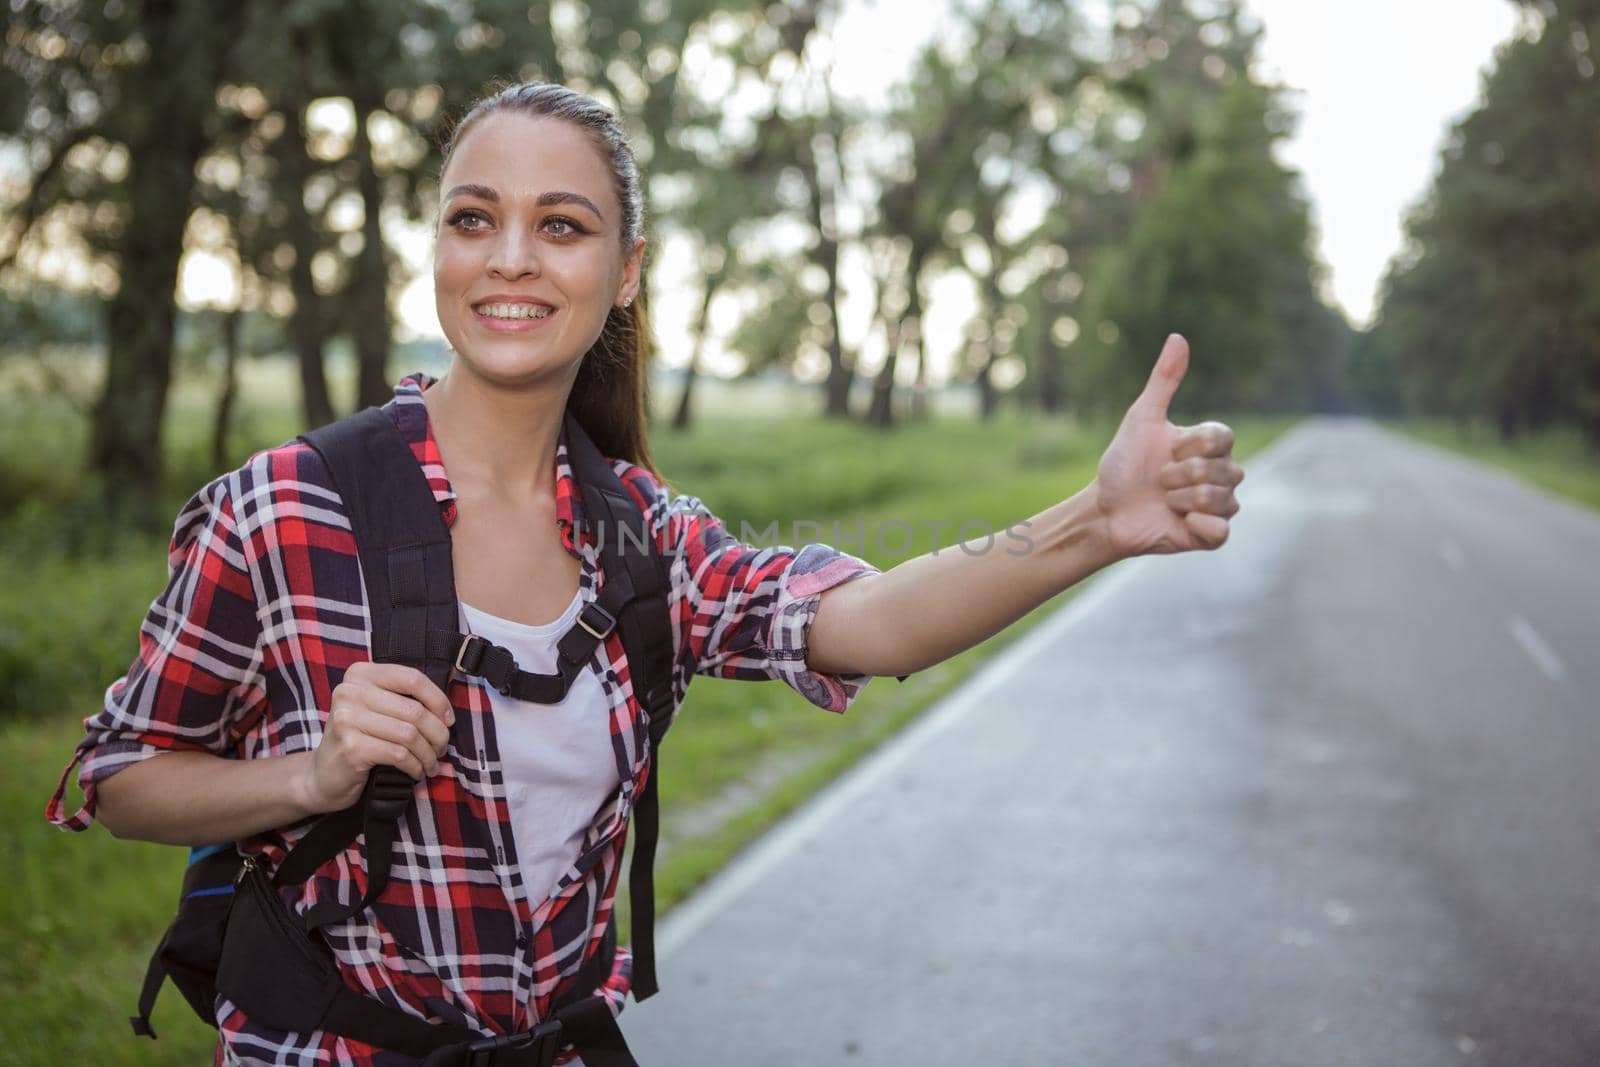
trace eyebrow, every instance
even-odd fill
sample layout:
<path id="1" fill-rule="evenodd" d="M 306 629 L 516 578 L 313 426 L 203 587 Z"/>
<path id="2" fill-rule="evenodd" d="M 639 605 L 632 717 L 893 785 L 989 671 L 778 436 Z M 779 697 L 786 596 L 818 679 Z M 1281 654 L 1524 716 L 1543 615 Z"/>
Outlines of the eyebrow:
<path id="1" fill-rule="evenodd" d="M 541 194 L 536 201 L 537 206 L 544 207 L 566 204 L 576 204 L 586 208 L 603 221 L 605 216 L 593 201 L 579 193 L 568 191 L 552 191 Z M 459 195 L 468 195 L 494 203 L 500 203 L 500 195 L 493 189 L 484 185 L 468 183 L 456 186 L 447 193 L 445 200 L 450 200 Z"/>

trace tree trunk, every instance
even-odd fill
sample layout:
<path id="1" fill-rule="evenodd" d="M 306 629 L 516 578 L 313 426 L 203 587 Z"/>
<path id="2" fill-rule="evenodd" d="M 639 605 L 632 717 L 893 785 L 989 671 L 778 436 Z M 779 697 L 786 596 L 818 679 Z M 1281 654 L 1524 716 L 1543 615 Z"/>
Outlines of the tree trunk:
<path id="1" fill-rule="evenodd" d="M 1517 436 L 1518 429 L 1517 414 L 1514 407 L 1506 401 L 1501 401 L 1496 408 L 1496 423 L 1499 438 L 1503 441 L 1509 442 Z"/>
<path id="2" fill-rule="evenodd" d="M 357 406 L 380 405 L 389 399 L 391 388 L 387 379 L 392 324 L 388 300 L 388 259 L 381 229 L 382 188 L 374 165 L 366 120 L 378 107 L 364 103 L 357 107 L 353 154 L 359 166 L 359 187 L 365 210 L 363 229 L 364 242 L 353 281 L 353 332 L 358 366 L 358 387 Z"/>
<path id="3" fill-rule="evenodd" d="M 692 399 L 698 373 L 697 367 L 700 345 L 696 343 L 691 359 L 686 368 L 682 388 L 670 427 L 673 432 L 683 432 L 689 429 L 692 419 Z"/>
<path id="4" fill-rule="evenodd" d="M 994 233 L 992 214 L 982 219 L 989 224 L 984 235 L 990 259 L 989 269 L 984 279 L 983 310 L 989 316 L 990 336 L 983 360 L 976 377 L 979 396 L 979 414 L 982 421 L 991 419 L 998 407 L 999 393 L 993 382 L 993 370 L 997 356 L 997 325 L 1005 300 L 999 281 L 1001 262 L 999 242 Z"/>
<path id="5" fill-rule="evenodd" d="M 244 6 L 152 1 L 143 6 L 142 27 L 151 60 L 128 74 L 123 96 L 128 168 L 123 184 L 129 215 L 117 249 L 121 282 L 107 309 L 107 357 L 104 384 L 93 414 L 89 462 L 106 487 L 108 509 L 135 524 L 156 524 L 163 462 L 160 438 L 172 368 L 178 272 L 198 160 L 208 144 L 207 125 Z"/>
<path id="6" fill-rule="evenodd" d="M 883 322 L 889 343 L 888 349 L 892 355 L 895 346 L 898 342 L 895 330 L 884 314 L 884 295 L 887 283 L 880 283 L 875 288 L 874 304 L 869 320 L 869 324 Z M 870 424 L 876 424 L 879 401 L 878 397 L 879 379 L 875 379 L 873 395 L 869 405 L 866 421 Z M 844 392 L 844 410 L 848 413 L 848 404 L 849 392 L 853 390 L 855 378 L 855 368 L 853 359 L 848 378 L 841 387 Z M 830 388 L 834 387 L 831 376 Z M 869 333 L 873 326 L 869 325 Z"/>
<path id="7" fill-rule="evenodd" d="M 873 427 L 883 430 L 891 429 L 894 423 L 893 404 L 893 385 L 904 320 L 886 321 L 886 360 L 874 379 L 873 394 L 867 420 Z"/>
<path id="8" fill-rule="evenodd" d="M 829 372 L 826 380 L 824 414 L 829 417 L 849 417 L 849 397 L 855 376 L 854 367 L 846 362 L 842 346 L 838 275 L 839 246 L 836 239 L 825 237 L 819 248 L 819 255 L 826 274 L 825 302 L 829 312 L 830 335 L 828 344 Z"/>
<path id="9" fill-rule="evenodd" d="M 1047 413 L 1056 413 L 1062 408 L 1061 369 L 1061 353 L 1055 344 L 1048 324 L 1054 321 L 1052 310 L 1041 297 L 1036 308 L 1039 326 L 1037 333 L 1038 341 L 1035 357 L 1036 372 L 1035 381 L 1036 398 L 1040 410 Z"/>
<path id="10" fill-rule="evenodd" d="M 848 418 L 850 414 L 849 401 L 855 378 L 854 367 L 846 364 L 836 341 L 830 348 L 830 370 L 825 385 L 825 397 L 824 416 L 834 418 Z"/>
<path id="11" fill-rule="evenodd" d="M 122 274 L 119 289 L 108 305 L 107 363 L 103 389 L 94 411 L 90 459 L 93 469 L 102 477 L 112 508 L 141 525 L 155 522 L 155 501 L 160 491 L 163 460 L 160 436 L 171 373 L 175 327 L 175 293 L 194 164 L 200 155 L 196 124 L 174 124 L 163 150 L 148 153 L 132 147 L 125 184 L 131 209 L 121 245 Z"/>
<path id="12" fill-rule="evenodd" d="M 926 362 L 926 351 L 918 318 L 918 327 L 913 336 L 915 360 L 915 371 L 910 404 L 910 417 L 914 420 L 926 419 L 929 410 Z"/>
<path id="13" fill-rule="evenodd" d="M 1579 413 L 1579 422 L 1584 438 L 1593 454 L 1600 457 L 1600 332 L 1590 332 L 1582 338 L 1580 351 L 1584 353 L 1587 363 L 1587 393 L 1580 398 Z"/>
<path id="14" fill-rule="evenodd" d="M 228 443 L 237 392 L 237 371 L 242 349 L 242 311 L 235 309 L 226 313 L 223 319 L 223 349 L 224 361 L 221 386 L 214 415 L 212 434 L 212 469 L 223 470 L 231 466 Z"/>
<path id="15" fill-rule="evenodd" d="M 821 172 L 822 162 L 813 151 L 807 171 L 811 186 L 812 223 L 820 238 L 814 258 L 823 269 L 826 277 L 825 302 L 829 315 L 830 335 L 827 347 L 829 370 L 824 387 L 825 392 L 824 417 L 845 418 L 849 417 L 849 397 L 854 379 L 854 367 L 846 362 L 842 345 L 841 317 L 839 310 L 839 238 L 837 221 L 836 190 L 833 180 Z M 836 163 L 837 141 L 831 139 L 831 130 L 829 159 Z"/>
<path id="16" fill-rule="evenodd" d="M 1600 457 L 1600 409 L 1591 407 L 1580 415 L 1580 426 L 1584 440 L 1592 454 Z"/>
<path id="17" fill-rule="evenodd" d="M 920 288 L 920 274 L 924 256 L 915 256 L 909 276 L 909 303 L 907 311 L 907 324 L 906 339 L 914 348 L 914 374 L 909 415 L 912 420 L 926 419 L 928 413 L 926 351 L 922 326 L 922 312 Z"/>
<path id="18" fill-rule="evenodd" d="M 894 379 L 899 350 L 908 339 L 921 349 L 921 305 L 919 283 L 921 270 L 930 250 L 919 244 L 913 244 L 907 262 L 905 275 L 908 287 L 908 303 L 901 318 L 888 329 L 888 345 L 885 362 L 875 379 L 873 397 L 868 419 L 871 425 L 886 430 L 892 427 L 894 419 L 893 404 Z"/>
<path id="19" fill-rule="evenodd" d="M 992 348 L 986 355 L 984 361 L 977 374 L 976 379 L 979 395 L 979 419 L 986 420 L 992 418 L 998 406 L 998 392 L 993 383 L 992 374 L 995 357 Z"/>
<path id="20" fill-rule="evenodd" d="M 709 309 L 722 282 L 720 273 L 706 276 L 705 288 L 692 333 L 693 340 L 690 360 L 687 367 L 682 390 L 671 425 L 673 432 L 683 432 L 689 429 L 692 418 L 692 397 L 698 374 L 698 364 L 701 357 L 709 321 Z"/>
<path id="21" fill-rule="evenodd" d="M 310 263 L 318 247 L 316 227 L 304 203 L 304 190 L 311 168 L 306 144 L 305 101 L 297 91 L 283 103 L 287 119 L 284 133 L 274 145 L 279 171 L 278 191 L 287 210 L 285 234 L 295 250 L 294 263 L 290 270 L 290 290 L 295 303 L 286 328 L 298 361 L 305 426 L 314 428 L 334 420 L 334 411 L 327 381 L 324 353 L 326 334 Z M 304 45 L 302 40 L 291 40 L 292 48 Z M 295 32 L 293 38 L 304 36 Z"/>

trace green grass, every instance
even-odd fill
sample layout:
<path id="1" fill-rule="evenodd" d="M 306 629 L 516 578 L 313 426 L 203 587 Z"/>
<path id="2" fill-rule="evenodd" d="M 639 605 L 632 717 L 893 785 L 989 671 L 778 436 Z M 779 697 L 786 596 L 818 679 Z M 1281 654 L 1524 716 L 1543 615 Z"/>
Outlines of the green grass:
<path id="1" fill-rule="evenodd" d="M 0 745 L 9 771 L 0 779 L 0 810 L 5 813 L 0 845 L 8 861 L 6 891 L 0 894 L 0 993 L 0 1064 L 196 1064 L 208 1061 L 216 1034 L 193 1017 L 173 990 L 165 990 L 156 1014 L 157 1043 L 134 1039 L 126 1021 L 136 1000 L 147 958 L 172 914 L 185 861 L 183 851 L 165 846 L 115 840 L 98 828 L 83 836 L 64 834 L 43 822 L 44 801 L 82 731 L 77 718 L 65 716 L 47 721 L 0 723 Z"/>
<path id="2" fill-rule="evenodd" d="M 1531 433 L 1510 441 L 1504 441 L 1486 424 L 1459 425 L 1447 420 L 1405 419 L 1385 421 L 1385 425 L 1396 431 L 1499 467 L 1526 481 L 1591 508 L 1600 510 L 1600 453 L 1588 448 L 1576 429 L 1563 428 Z"/>
<path id="3" fill-rule="evenodd" d="M 51 480 L 82 452 L 81 433 L 65 407 L 35 395 L 21 420 L 10 403 L 0 413 L 0 445 L 46 442 L 45 449 L 6 448 L 5 488 L 31 487 L 22 505 L 0 514 L 8 593 L 0 617 L 0 663 L 14 663 L 0 706 L 0 744 L 8 770 L 0 784 L 0 845 L 12 862 L 10 885 L 0 899 L 0 1062 L 172 1064 L 200 1062 L 211 1053 L 213 1034 L 167 989 L 155 1015 L 160 1042 L 135 1041 L 126 1026 L 149 952 L 172 913 L 184 856 L 177 848 L 118 841 L 98 827 L 83 835 L 65 835 L 44 823 L 43 805 L 103 688 L 132 656 L 138 618 L 164 577 L 164 546 L 159 538 L 66 537 L 60 532 L 93 503 L 89 489 Z M 953 418 L 902 427 L 889 434 L 807 418 L 705 418 L 683 437 L 657 431 L 652 441 L 658 464 L 677 491 L 699 496 L 734 531 L 777 521 L 786 534 L 796 517 L 825 524 L 814 540 L 829 540 L 834 519 L 847 531 L 864 522 L 869 543 L 839 546 L 884 568 L 933 547 L 929 520 L 982 521 L 997 529 L 1054 503 L 1086 483 L 1111 426 L 1009 415 L 988 424 Z M 706 677 L 696 679 L 663 753 L 663 856 L 656 880 L 663 908 L 679 900 L 769 825 L 906 723 L 1049 613 L 1038 610 L 984 644 L 901 682 L 876 678 L 845 717 L 823 713 L 780 684 L 753 685 Z M 207 390 L 194 385 L 177 391 L 171 508 L 211 473 L 203 459 Z M 248 421 L 236 440 L 236 454 L 289 437 L 294 427 L 283 384 L 263 373 L 252 388 Z M 1264 446 L 1288 421 L 1236 420 L 1241 456 Z M 908 524 L 918 536 L 902 553 L 880 550 L 869 532 L 888 519 Z M 954 530 L 946 528 L 939 543 L 954 545 Z"/>

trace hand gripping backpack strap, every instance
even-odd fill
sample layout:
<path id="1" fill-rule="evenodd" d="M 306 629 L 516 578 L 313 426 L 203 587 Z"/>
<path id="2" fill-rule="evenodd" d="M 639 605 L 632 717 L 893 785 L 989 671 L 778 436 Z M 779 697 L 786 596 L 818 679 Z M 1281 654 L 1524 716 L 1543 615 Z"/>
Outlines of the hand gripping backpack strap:
<path id="1" fill-rule="evenodd" d="M 637 1067 L 604 1000 L 593 994 L 612 972 L 615 948 L 614 927 L 572 981 L 551 1018 L 531 1033 L 487 1038 L 454 1024 L 431 1023 L 347 988 L 326 948 L 309 937 L 309 930 L 366 908 L 386 884 L 396 820 L 409 806 L 415 785 L 394 767 L 374 771 L 362 798 L 348 809 L 323 817 L 287 856 L 270 882 L 251 858 L 215 848 L 219 875 L 185 886 L 185 900 L 231 900 L 215 917 L 228 931 L 215 939 L 221 949 L 212 987 L 268 1025 L 295 1031 L 324 1029 L 408 1055 L 485 1067 L 546 1067 L 565 1044 L 576 1044 L 592 1067 Z M 434 648 L 428 635 L 454 629 L 456 608 L 447 529 L 409 448 L 385 413 L 373 408 L 306 436 L 332 471 L 355 533 L 373 625 L 371 640 L 374 661 L 412 664 L 445 689 L 456 651 Z M 302 927 L 283 906 L 276 887 L 303 881 L 361 834 L 365 835 L 370 889 L 353 907 L 319 903 Z M 135 1030 L 153 1037 L 147 1021 L 160 980 L 147 978 Z"/>
<path id="2" fill-rule="evenodd" d="M 629 875 L 633 952 L 633 994 L 640 1002 L 658 991 L 653 938 L 655 909 L 653 867 L 659 832 L 659 745 L 671 720 L 673 648 L 666 570 L 644 517 L 608 463 L 570 412 L 565 419 L 569 452 L 582 491 L 585 510 L 599 525 L 598 538 L 607 585 L 618 586 L 626 602 L 618 621 L 636 695 L 648 718 L 649 763 L 645 787 L 633 812 L 634 850 Z"/>
<path id="3" fill-rule="evenodd" d="M 408 445 L 386 413 L 374 407 L 301 436 L 321 456 L 344 503 L 357 546 L 372 624 L 371 641 L 373 660 L 414 665 L 444 689 L 452 663 L 442 652 L 429 656 L 429 629 L 454 628 L 456 615 L 449 535 L 427 482 Z M 155 1037 L 149 1018 L 164 978 L 172 975 L 198 1015 L 208 1020 L 222 956 L 241 956 L 220 932 L 234 901 L 233 873 L 238 869 L 237 853 L 199 850 L 204 863 L 191 863 L 177 917 L 152 957 L 141 992 L 138 1015 L 130 1020 L 137 1035 Z M 286 857 L 273 878 L 276 885 L 301 883 L 361 835 L 365 838 L 368 888 L 362 899 L 350 905 L 321 901 L 306 915 L 307 930 L 343 919 L 369 906 L 387 885 L 397 821 L 410 805 L 415 782 L 395 767 L 374 768 L 361 798 L 349 808 L 322 817 Z M 183 963 L 210 971 L 189 976 L 174 968 Z"/>
<path id="4" fill-rule="evenodd" d="M 423 671 L 441 690 L 447 690 L 452 661 L 426 639 L 431 630 L 453 629 L 457 620 L 450 537 L 431 489 L 411 449 L 387 413 L 378 408 L 370 408 L 301 436 L 326 464 L 352 527 L 367 595 L 372 661 L 408 665 Z M 319 901 L 306 916 L 307 930 L 340 921 L 368 907 L 387 886 L 396 824 L 410 804 L 416 783 L 396 767 L 374 768 L 362 797 L 352 806 L 322 819 L 286 857 L 274 880 L 280 885 L 302 881 L 361 833 L 365 842 L 368 889 L 361 899 L 350 905 Z"/>
<path id="5" fill-rule="evenodd" d="M 304 436 L 322 456 L 345 505 L 358 548 L 371 619 L 373 660 L 414 665 L 445 691 L 462 645 L 454 639 L 458 617 L 449 532 L 415 457 L 388 415 L 374 407 Z M 552 1020 L 531 1034 L 465 1041 L 468 1062 L 475 1064 L 521 1064 L 544 1061 L 566 1043 L 576 1044 L 590 1067 L 637 1067 L 608 1008 L 594 992 L 612 972 L 616 939 L 610 927 L 600 947 L 575 978 Z M 366 841 L 369 890 L 353 907 L 321 902 L 307 914 L 306 930 L 345 918 L 369 905 L 386 884 L 396 818 L 410 805 L 413 781 L 393 767 L 375 772 L 361 801 L 313 828 L 277 870 L 275 885 L 305 878 L 352 840 L 358 820 Z M 446 1046 L 462 1049 L 459 1035 L 438 1026 L 426 1032 L 381 1003 L 336 988 L 323 1025 L 336 1031 L 417 1056 Z M 562 642 L 561 653 L 581 669 L 623 605 L 614 592 L 584 612 L 584 626 Z M 583 441 L 609 477 L 609 488 L 624 499 L 619 481 L 585 437 Z M 665 635 L 670 662 L 670 631 Z"/>

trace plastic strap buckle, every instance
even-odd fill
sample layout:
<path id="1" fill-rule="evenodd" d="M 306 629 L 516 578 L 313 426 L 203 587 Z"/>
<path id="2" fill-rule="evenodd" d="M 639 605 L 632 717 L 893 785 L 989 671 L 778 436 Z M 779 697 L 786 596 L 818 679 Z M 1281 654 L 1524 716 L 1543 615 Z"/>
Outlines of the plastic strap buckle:
<path id="1" fill-rule="evenodd" d="M 673 710 L 673 691 L 669 683 L 662 681 L 647 689 L 644 701 L 644 706 L 653 719 L 669 713 Z"/>
<path id="2" fill-rule="evenodd" d="M 453 666 L 454 671 L 466 675 L 476 675 L 480 673 L 485 653 L 491 644 L 477 634 L 469 634 L 464 638 L 455 658 Z"/>
<path id="3" fill-rule="evenodd" d="M 479 1040 L 468 1046 L 464 1067 L 495 1067 L 497 1054 L 503 1052 L 523 1053 L 543 1050 L 540 1044 L 548 1039 L 555 1039 L 562 1029 L 562 1024 L 557 1018 L 542 1023 L 527 1033 L 500 1035 Z M 558 1048 L 551 1048 L 546 1059 L 551 1058 Z M 518 1057 L 514 1062 L 521 1062 L 525 1057 Z"/>
<path id="4" fill-rule="evenodd" d="M 401 813 L 410 804 L 415 782 L 408 776 L 394 767 L 378 767 L 373 770 L 369 779 L 364 800 L 368 820 L 374 817 L 387 820 L 397 819 Z M 249 865 L 247 860 L 246 871 Z"/>
<path id="5" fill-rule="evenodd" d="M 615 616 L 596 602 L 591 601 L 587 604 L 578 618 L 578 624 L 597 639 L 603 639 L 613 630 L 616 624 Z M 597 617 L 591 622 L 591 613 Z"/>

